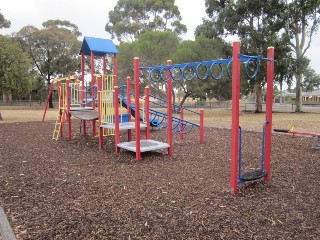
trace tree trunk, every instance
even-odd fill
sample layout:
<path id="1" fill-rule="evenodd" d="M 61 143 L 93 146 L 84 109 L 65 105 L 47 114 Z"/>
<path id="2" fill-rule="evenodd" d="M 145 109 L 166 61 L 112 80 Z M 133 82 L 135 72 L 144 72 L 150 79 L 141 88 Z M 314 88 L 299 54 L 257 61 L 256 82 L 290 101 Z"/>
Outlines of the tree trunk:
<path id="1" fill-rule="evenodd" d="M 181 107 L 182 107 L 187 98 L 191 95 L 187 93 L 186 93 L 183 97 L 179 104 Z"/>
<path id="2" fill-rule="evenodd" d="M 302 74 L 298 74 L 294 77 L 296 77 L 296 91 L 295 108 L 295 112 L 302 112 L 302 76 L 303 78 Z"/>
<path id="3" fill-rule="evenodd" d="M 261 113 L 262 111 L 261 93 L 261 84 L 257 82 L 255 85 L 256 102 L 256 106 L 255 113 Z"/>
<path id="4" fill-rule="evenodd" d="M 30 93 L 29 96 L 29 105 L 31 109 L 32 103 L 31 104 L 32 99 L 32 93 Z"/>
<path id="5" fill-rule="evenodd" d="M 54 108 L 52 98 L 52 93 L 51 91 L 49 98 L 49 108 Z M 50 85 L 51 85 L 50 81 L 50 77 L 49 76 L 47 80 L 48 84 L 48 91 L 49 93 Z"/>
<path id="6" fill-rule="evenodd" d="M 0 121 L 4 120 L 3 119 L 0 111 Z"/>
<path id="7" fill-rule="evenodd" d="M 172 96 L 173 100 L 172 98 L 172 103 L 175 104 L 176 102 L 176 95 L 173 89 L 172 90 Z"/>
<path id="8" fill-rule="evenodd" d="M 7 94 L 5 93 L 3 93 L 3 103 L 6 103 L 7 101 Z"/>
<path id="9" fill-rule="evenodd" d="M 283 100 L 283 83 L 281 80 L 280 85 L 280 99 L 279 103 L 280 101 L 280 105 L 282 105 L 284 101 Z"/>

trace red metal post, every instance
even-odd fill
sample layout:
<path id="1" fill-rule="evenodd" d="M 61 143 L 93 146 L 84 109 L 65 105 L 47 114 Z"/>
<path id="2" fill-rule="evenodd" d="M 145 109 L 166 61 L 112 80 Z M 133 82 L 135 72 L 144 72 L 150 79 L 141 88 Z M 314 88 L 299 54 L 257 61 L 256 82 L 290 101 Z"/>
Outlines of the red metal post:
<path id="1" fill-rule="evenodd" d="M 149 87 L 146 87 L 145 90 L 145 118 L 146 118 L 145 120 L 147 125 L 146 132 L 146 139 L 149 140 L 150 138 L 150 107 L 149 102 L 150 104 L 149 99 L 150 91 Z"/>
<path id="2" fill-rule="evenodd" d="M 57 82 L 58 88 L 58 104 L 60 109 L 61 107 L 61 109 L 65 107 L 67 106 L 64 106 L 65 102 L 65 94 L 64 96 L 63 90 L 61 85 L 61 81 L 59 81 Z"/>
<path id="3" fill-rule="evenodd" d="M 204 141 L 204 109 L 200 109 L 200 143 L 203 143 Z"/>
<path id="4" fill-rule="evenodd" d="M 272 135 L 272 114 L 273 92 L 274 70 L 274 48 L 269 46 L 267 54 L 267 58 L 272 59 L 272 61 L 268 61 L 267 64 L 267 89 L 266 110 L 266 123 L 267 121 L 265 132 L 265 147 L 264 170 L 265 170 L 267 174 L 265 178 L 266 181 L 270 181 L 271 175 L 271 157 Z"/>
<path id="5" fill-rule="evenodd" d="M 44 125 L 44 122 L 46 114 L 47 108 L 48 110 L 49 102 L 52 92 L 53 88 L 53 84 L 55 83 L 51 82 L 49 89 L 47 98 L 46 103 L 45 110 L 42 118 L 42 122 Z"/>
<path id="6" fill-rule="evenodd" d="M 68 139 L 70 142 L 71 138 L 71 115 L 70 110 L 71 98 L 70 100 L 71 95 L 70 86 L 70 76 L 69 76 L 66 81 L 66 85 L 67 101 L 67 112 L 68 128 Z"/>
<path id="7" fill-rule="evenodd" d="M 85 93 L 86 90 L 85 85 L 85 57 L 83 52 L 81 52 L 81 75 L 82 91 L 81 98 L 83 105 L 82 103 L 82 107 L 85 107 L 86 101 L 88 99 L 85 99 L 86 94 Z M 86 122 L 84 119 L 82 122 L 83 135 L 85 136 L 87 134 L 86 131 Z"/>
<path id="8" fill-rule="evenodd" d="M 91 60 L 90 58 L 91 62 L 91 85 L 92 89 L 91 87 L 92 101 L 92 108 L 95 109 L 95 91 L 94 87 L 95 83 L 95 56 L 93 52 L 91 52 Z"/>
<path id="9" fill-rule="evenodd" d="M 85 82 L 84 84 L 85 76 L 85 57 L 83 52 L 81 52 L 81 80 L 82 90 L 81 99 L 83 103 L 85 100 Z"/>
<path id="10" fill-rule="evenodd" d="M 181 123 L 183 122 L 184 118 L 184 110 L 182 107 L 180 110 L 180 120 L 181 120 L 180 124 L 179 128 L 180 126 L 180 139 L 184 139 L 184 134 L 182 134 L 183 128 L 184 128 L 182 124 Z"/>
<path id="11" fill-rule="evenodd" d="M 114 76 L 114 86 L 118 85 L 117 82 L 117 56 L 118 55 L 114 54 L 114 74 L 113 72 Z"/>
<path id="12" fill-rule="evenodd" d="M 135 103 L 135 127 L 136 135 L 135 133 L 136 139 L 136 160 L 141 160 L 141 156 L 140 145 L 141 145 L 140 140 L 140 103 L 139 105 L 140 94 L 139 83 L 140 85 L 139 76 L 139 58 L 135 57 L 134 60 L 134 81 Z"/>
<path id="13" fill-rule="evenodd" d="M 97 79 L 98 83 L 97 89 L 98 91 L 98 118 L 99 134 L 99 149 L 103 149 L 103 128 L 101 126 L 101 99 L 102 81 L 102 77 L 100 76 L 99 75 Z"/>
<path id="14" fill-rule="evenodd" d="M 58 99 L 59 111 L 62 111 L 62 116 L 60 116 L 60 121 L 63 120 L 64 120 L 65 114 L 64 108 L 67 106 L 64 106 L 65 99 L 63 99 L 63 95 L 65 97 L 63 94 L 62 86 L 61 85 L 61 81 L 58 81 Z M 61 139 L 63 136 L 63 127 L 64 125 L 62 121 L 60 129 L 60 134 L 59 132 Z"/>
<path id="15" fill-rule="evenodd" d="M 230 179 L 230 185 L 232 194 L 237 194 L 238 190 L 238 182 L 237 184 L 238 176 L 238 172 L 239 142 L 239 109 L 240 87 L 240 60 L 239 56 L 240 52 L 240 41 L 233 41 L 232 74 L 232 117 L 231 150 L 231 156 Z"/>
<path id="16" fill-rule="evenodd" d="M 129 122 L 131 122 L 131 107 L 130 109 L 131 101 L 131 94 L 130 96 L 131 90 L 131 80 L 129 76 L 127 78 L 127 113 L 129 114 L 128 121 Z M 128 131 L 128 141 L 131 141 L 132 139 L 132 131 L 130 128 Z"/>
<path id="17" fill-rule="evenodd" d="M 92 107 L 94 111 L 95 109 L 95 87 L 94 89 L 95 81 L 95 56 L 93 52 L 91 52 L 91 81 L 92 103 Z M 92 122 L 92 135 L 95 136 L 96 136 L 96 124 L 94 119 Z"/>
<path id="18" fill-rule="evenodd" d="M 120 136 L 119 119 L 119 104 L 118 100 L 119 96 L 119 90 L 118 86 L 114 86 L 114 109 L 115 129 L 115 151 L 116 153 L 120 153 L 120 148 L 117 146 L 120 142 Z"/>
<path id="19" fill-rule="evenodd" d="M 168 118 L 167 125 L 167 143 L 169 144 L 168 153 L 169 156 L 172 156 L 173 152 L 173 146 L 172 127 L 172 89 L 173 89 L 172 84 L 172 80 L 169 69 L 167 72 L 167 76 L 166 76 L 168 80 L 167 83 L 167 114 Z M 170 60 L 168 60 L 167 63 L 167 65 L 171 65 L 174 63 Z"/>

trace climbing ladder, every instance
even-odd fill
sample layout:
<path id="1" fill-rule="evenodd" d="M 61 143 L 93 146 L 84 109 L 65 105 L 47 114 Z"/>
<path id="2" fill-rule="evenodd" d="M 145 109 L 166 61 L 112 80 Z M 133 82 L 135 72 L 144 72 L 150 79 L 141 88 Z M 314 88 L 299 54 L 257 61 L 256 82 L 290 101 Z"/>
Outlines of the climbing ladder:
<path id="1" fill-rule="evenodd" d="M 66 113 L 66 110 L 60 109 L 59 110 L 58 114 L 55 124 L 55 126 L 52 139 L 54 140 L 58 140 L 59 138 L 59 137 L 61 130 L 61 126 L 63 125 Z"/>

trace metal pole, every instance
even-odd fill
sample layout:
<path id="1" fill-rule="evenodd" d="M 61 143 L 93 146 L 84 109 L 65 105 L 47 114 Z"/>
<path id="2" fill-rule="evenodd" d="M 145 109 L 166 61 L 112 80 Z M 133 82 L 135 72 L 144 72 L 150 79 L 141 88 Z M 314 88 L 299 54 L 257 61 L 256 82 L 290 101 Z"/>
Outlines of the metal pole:
<path id="1" fill-rule="evenodd" d="M 99 134 L 99 149 L 103 149 L 103 128 L 101 126 L 101 97 L 102 91 L 101 93 L 102 87 L 102 77 L 100 76 L 99 75 L 97 79 L 98 83 L 98 87 L 97 85 L 98 93 L 98 118 Z"/>
<path id="2" fill-rule="evenodd" d="M 147 127 L 146 130 L 146 139 L 149 140 L 150 138 L 150 106 L 149 99 L 150 91 L 149 87 L 146 87 L 145 90 L 145 115 Z"/>
<path id="3" fill-rule="evenodd" d="M 119 90 L 118 86 L 114 86 L 114 107 L 115 131 L 115 151 L 117 154 L 120 153 L 120 148 L 117 146 L 120 142 L 120 137 L 119 120 L 119 105 L 118 101 L 119 95 Z"/>
<path id="4" fill-rule="evenodd" d="M 131 122 L 131 107 L 130 109 L 131 101 L 131 94 L 130 96 L 131 90 L 131 79 L 128 75 L 127 80 L 127 113 L 129 114 L 128 121 L 129 122 Z M 128 141 L 131 141 L 132 139 L 132 131 L 130 128 L 128 131 Z"/>
<path id="5" fill-rule="evenodd" d="M 267 91 L 266 112 L 266 123 L 265 144 L 265 160 L 264 169 L 267 174 L 265 178 L 266 181 L 270 181 L 270 176 L 271 176 L 270 172 L 271 168 L 271 157 L 272 135 L 272 114 L 273 92 L 274 70 L 274 48 L 269 46 L 267 54 L 267 58 L 273 60 L 267 62 Z"/>
<path id="6" fill-rule="evenodd" d="M 183 122 L 184 118 L 184 110 L 182 107 L 180 110 L 180 122 L 181 120 L 180 124 L 180 139 L 184 139 L 184 134 L 182 133 L 183 129 L 183 124 L 182 126 L 181 122 Z"/>
<path id="7" fill-rule="evenodd" d="M 232 194 L 237 194 L 238 190 L 237 175 L 238 177 L 238 169 L 239 147 L 239 108 L 240 86 L 240 60 L 238 55 L 240 54 L 240 41 L 233 41 L 233 55 L 232 60 L 233 58 L 232 67 L 232 124 L 231 147 L 231 156 L 230 179 L 230 185 Z"/>
<path id="8" fill-rule="evenodd" d="M 70 96 L 71 98 L 70 83 L 70 76 L 69 76 L 66 81 L 67 102 L 67 112 L 68 128 L 68 139 L 70 142 L 71 138 L 71 118 L 70 107 L 71 101 Z"/>
<path id="9" fill-rule="evenodd" d="M 172 87 L 172 78 L 171 78 L 169 70 L 167 72 L 167 76 L 166 76 L 168 80 L 167 83 L 167 117 L 168 115 L 167 124 L 167 139 L 169 146 L 168 151 L 168 155 L 171 156 L 172 156 L 173 152 L 173 147 L 172 128 Z M 174 63 L 170 60 L 168 60 L 167 63 L 167 65 L 171 65 Z"/>
<path id="10" fill-rule="evenodd" d="M 204 109 L 200 109 L 200 143 L 203 143 L 204 141 Z"/>
<path id="11" fill-rule="evenodd" d="M 135 127 L 136 135 L 136 160 L 141 160 L 140 144 L 140 108 L 139 99 L 140 95 L 139 80 L 139 58 L 135 57 L 134 60 L 134 78 L 135 84 L 134 82 L 135 96 Z"/>

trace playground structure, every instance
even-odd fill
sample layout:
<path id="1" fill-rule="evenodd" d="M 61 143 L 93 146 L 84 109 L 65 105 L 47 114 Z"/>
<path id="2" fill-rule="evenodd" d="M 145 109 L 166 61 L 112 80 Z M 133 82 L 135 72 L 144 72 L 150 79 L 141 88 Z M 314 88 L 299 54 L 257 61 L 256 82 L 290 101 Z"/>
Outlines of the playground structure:
<path id="1" fill-rule="evenodd" d="M 172 156 L 172 134 L 173 130 L 180 132 L 180 139 L 184 134 L 188 133 L 187 126 L 200 128 L 200 142 L 204 142 L 203 110 L 200 111 L 200 124 L 194 124 L 183 119 L 183 107 L 181 113 L 181 118 L 173 117 L 172 90 L 172 81 L 186 80 L 190 81 L 196 78 L 200 80 L 206 80 L 209 75 L 216 80 L 222 79 L 223 71 L 222 65 L 226 64 L 226 72 L 232 80 L 232 117 L 231 150 L 230 185 L 232 194 L 238 193 L 238 184 L 263 178 L 266 181 L 270 181 L 272 118 L 273 80 L 274 68 L 274 47 L 268 48 L 267 59 L 260 56 L 251 56 L 240 54 L 240 41 L 233 42 L 233 54 L 232 59 L 223 59 L 200 62 L 174 64 L 169 60 L 166 66 L 140 67 L 138 58 L 134 58 L 134 104 L 131 103 L 131 95 L 130 78 L 127 78 L 127 93 L 120 92 L 117 85 L 116 58 L 117 51 L 104 51 L 100 49 L 91 49 L 90 39 L 85 39 L 81 49 L 82 85 L 78 86 L 70 84 L 70 76 L 66 81 L 66 89 L 60 92 L 60 98 L 65 98 L 64 103 L 59 112 L 56 125 L 60 126 L 54 133 L 62 135 L 62 127 L 65 116 L 68 121 L 68 139 L 71 140 L 71 114 L 81 119 L 83 126 L 83 132 L 85 136 L 85 121 L 90 121 L 93 128 L 93 136 L 97 135 L 95 123 L 98 122 L 99 134 L 99 147 L 103 149 L 103 138 L 106 129 L 108 134 L 115 136 L 115 152 L 119 153 L 121 148 L 135 152 L 137 161 L 141 159 L 141 152 L 150 151 L 158 149 L 168 149 L 168 155 Z M 242 140 L 243 132 L 239 124 L 240 98 L 240 64 L 244 63 L 245 71 L 248 78 L 255 78 L 259 72 L 259 62 L 267 61 L 267 83 L 266 114 L 263 126 L 262 137 L 261 168 L 250 172 L 242 173 L 242 151 L 243 145 Z M 141 103 L 140 94 L 140 71 L 147 71 L 149 80 L 156 82 L 162 81 L 166 83 L 167 95 L 167 100 L 164 100 L 167 108 L 167 114 L 161 114 L 154 110 L 150 110 L 150 95 L 149 88 L 145 88 L 145 95 Z M 114 54 L 114 68 L 112 77 L 114 86 L 108 82 L 105 75 L 94 76 L 94 54 L 97 50 L 104 59 L 104 74 L 106 73 L 105 66 L 105 54 L 110 53 Z M 91 102 L 83 100 L 87 90 L 84 90 L 84 55 L 91 55 Z M 150 134 L 150 126 L 163 127 L 167 128 L 167 142 L 152 141 Z M 128 130 L 128 142 L 120 142 L 120 130 Z M 124 105 L 127 109 L 126 121 L 119 114 L 119 109 Z M 145 139 L 141 140 L 141 129 L 145 129 L 146 133 Z M 75 95 L 80 96 L 82 101 L 72 102 Z M 135 141 L 132 141 L 131 132 L 135 129 Z M 135 119 L 134 125 L 131 121 L 131 114 Z M 97 100 L 99 111 L 95 111 Z M 217 67 L 220 72 L 216 76 Z M 252 74 L 252 63 L 254 70 Z M 86 106 L 91 103 L 91 107 Z"/>
<path id="2" fill-rule="evenodd" d="M 293 138 L 297 135 L 313 137 L 317 138 L 315 144 L 313 148 L 319 150 L 320 150 L 320 134 L 315 133 L 299 132 L 294 130 L 295 126 L 292 120 L 288 125 L 288 129 L 273 129 L 275 133 L 276 132 L 290 134 L 291 134 Z"/>
<path id="3" fill-rule="evenodd" d="M 121 87 L 121 93 L 117 84 L 117 57 L 118 51 L 111 40 L 92 38 L 85 37 L 80 50 L 81 58 L 81 81 L 75 76 L 70 76 L 66 78 L 53 79 L 50 86 L 45 110 L 42 121 L 44 122 L 46 111 L 48 107 L 48 102 L 54 88 L 57 88 L 58 95 L 59 109 L 54 131 L 53 135 L 53 139 L 58 140 L 58 138 L 63 136 L 63 127 L 65 122 L 68 122 L 67 138 L 71 141 L 71 115 L 81 120 L 81 127 L 83 135 L 87 135 L 87 122 L 89 121 L 92 128 L 92 136 L 97 136 L 99 139 L 99 148 L 103 149 L 103 136 L 115 135 L 115 152 L 119 153 L 121 148 L 136 152 L 136 159 L 141 160 L 141 152 L 150 151 L 160 149 L 168 149 L 168 154 L 172 156 L 172 131 L 179 132 L 181 139 L 195 127 L 200 128 L 200 142 L 204 142 L 204 131 L 203 122 L 204 114 L 202 109 L 199 113 L 183 108 L 179 115 L 182 118 L 172 117 L 172 102 L 167 101 L 171 95 L 165 100 L 152 95 L 153 99 L 157 98 L 157 100 L 167 104 L 160 105 L 168 110 L 166 114 L 149 107 L 150 101 L 150 92 L 148 86 L 145 90 L 145 96 L 140 96 L 140 80 L 137 66 L 135 67 L 134 86 L 134 93 L 131 92 L 131 79 L 127 76 L 127 84 Z M 168 128 L 167 135 L 171 141 L 163 142 L 156 141 L 151 139 L 150 126 L 160 128 Z M 85 86 L 84 76 L 85 56 L 90 56 L 91 64 L 91 87 Z M 196 124 L 183 119 L 183 109 L 199 115 L 200 119 L 200 124 Z M 95 56 L 103 57 L 103 74 L 99 75 L 95 74 Z M 107 54 L 113 54 L 113 72 L 111 69 L 111 74 L 107 74 Z M 128 130 L 128 142 L 120 142 L 120 132 L 124 130 Z M 141 139 L 141 130 L 145 130 L 146 136 L 144 140 Z M 132 140 L 132 132 L 135 128 L 135 141 Z M 131 116 L 135 117 L 135 122 L 131 122 Z M 172 121 L 176 124 L 172 126 Z M 131 102 L 134 97 L 134 103 Z"/>
<path id="4" fill-rule="evenodd" d="M 231 192 L 235 195 L 238 191 L 238 184 L 263 178 L 266 181 L 270 181 L 270 173 L 272 133 L 272 111 L 273 89 L 274 61 L 274 47 L 268 48 L 267 59 L 260 56 L 251 56 L 240 54 L 240 42 L 236 40 L 233 44 L 233 54 L 232 59 L 222 59 L 202 62 L 198 62 L 179 64 L 172 64 L 170 61 L 167 66 L 143 67 L 139 69 L 149 71 L 149 79 L 154 82 L 163 81 L 167 84 L 168 96 L 172 87 L 172 81 L 179 81 L 183 79 L 190 81 L 194 79 L 205 80 L 210 76 L 216 80 L 222 79 L 223 71 L 222 64 L 227 64 L 226 71 L 229 77 L 232 78 L 232 119 L 231 154 L 230 182 Z M 255 78 L 259 71 L 259 65 L 258 61 L 267 61 L 267 85 L 266 112 L 265 121 L 263 125 L 261 163 L 261 168 L 252 172 L 242 173 L 242 137 L 243 133 L 239 123 L 239 116 L 240 106 L 239 102 L 240 96 L 240 64 L 245 63 L 245 70 L 248 78 Z M 250 63 L 254 65 L 254 71 L 250 74 L 249 67 Z M 215 75 L 214 73 L 217 68 L 220 72 Z M 135 64 L 135 73 L 137 68 Z M 232 74 L 231 72 L 232 65 Z"/>

